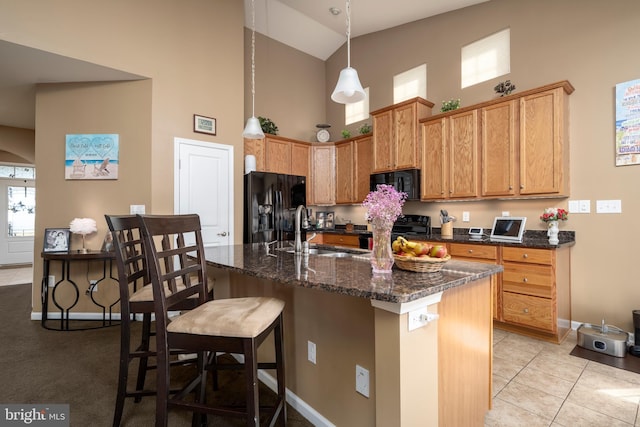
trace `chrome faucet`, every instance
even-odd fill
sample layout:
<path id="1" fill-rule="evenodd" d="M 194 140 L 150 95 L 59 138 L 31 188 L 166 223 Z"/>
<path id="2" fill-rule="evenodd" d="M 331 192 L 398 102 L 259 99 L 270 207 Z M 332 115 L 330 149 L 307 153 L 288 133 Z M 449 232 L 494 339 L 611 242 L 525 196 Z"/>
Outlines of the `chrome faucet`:
<path id="1" fill-rule="evenodd" d="M 302 221 L 301 217 L 303 211 L 306 217 L 306 210 L 304 205 L 299 205 L 296 210 L 295 217 L 295 232 L 294 253 L 302 253 L 301 228 Z"/>

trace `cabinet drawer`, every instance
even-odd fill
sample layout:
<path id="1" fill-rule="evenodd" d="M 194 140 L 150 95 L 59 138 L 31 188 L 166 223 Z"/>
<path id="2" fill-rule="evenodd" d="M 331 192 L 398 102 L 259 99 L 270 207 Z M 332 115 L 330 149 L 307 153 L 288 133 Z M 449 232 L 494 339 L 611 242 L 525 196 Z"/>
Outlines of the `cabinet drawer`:
<path id="1" fill-rule="evenodd" d="M 540 264 L 552 265 L 554 255 L 553 250 L 545 249 L 519 248 L 513 247 L 503 247 L 503 261 L 511 261 L 527 263 Z"/>
<path id="2" fill-rule="evenodd" d="M 497 259 L 497 247 L 488 245 L 460 244 L 456 243 L 450 245 L 450 253 L 452 257 L 478 258 L 494 260 Z"/>
<path id="3" fill-rule="evenodd" d="M 503 281 L 503 290 L 540 297 L 549 298 L 553 298 L 554 288 L 554 274 L 552 266 L 519 264 L 507 262 L 503 264 L 504 270 L 502 275 Z"/>
<path id="4" fill-rule="evenodd" d="M 531 327 L 555 333 L 557 329 L 557 323 L 555 317 L 555 308 L 552 300 L 548 299 L 524 295 L 516 294 L 509 292 L 503 292 L 503 317 L 504 321 Z"/>
<path id="5" fill-rule="evenodd" d="M 334 245 L 349 246 L 359 248 L 360 244 L 359 243 L 359 237 L 356 235 L 329 234 L 328 234 L 324 232 L 323 237 L 323 244 Z"/>

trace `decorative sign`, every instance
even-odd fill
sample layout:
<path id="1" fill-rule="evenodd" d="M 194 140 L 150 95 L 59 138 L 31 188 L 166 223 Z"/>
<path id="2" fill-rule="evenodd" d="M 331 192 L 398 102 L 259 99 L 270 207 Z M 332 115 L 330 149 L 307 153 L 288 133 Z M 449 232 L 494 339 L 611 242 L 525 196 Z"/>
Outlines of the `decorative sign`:
<path id="1" fill-rule="evenodd" d="M 119 154 L 119 134 L 66 134 L 65 178 L 68 180 L 109 180 L 118 178 Z"/>
<path id="2" fill-rule="evenodd" d="M 640 164 L 640 79 L 616 84 L 616 166 Z"/>

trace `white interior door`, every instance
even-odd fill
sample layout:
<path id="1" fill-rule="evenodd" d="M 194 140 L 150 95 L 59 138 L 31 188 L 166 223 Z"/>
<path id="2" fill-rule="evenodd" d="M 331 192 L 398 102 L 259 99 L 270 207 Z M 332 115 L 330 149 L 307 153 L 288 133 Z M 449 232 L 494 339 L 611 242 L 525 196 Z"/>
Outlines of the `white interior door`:
<path id="1" fill-rule="evenodd" d="M 200 216 L 204 246 L 228 245 L 233 243 L 232 231 L 234 227 L 233 220 L 233 147 L 219 144 L 181 138 L 175 138 L 174 142 L 175 150 L 175 197 L 174 210 L 176 214 L 196 213 Z"/>

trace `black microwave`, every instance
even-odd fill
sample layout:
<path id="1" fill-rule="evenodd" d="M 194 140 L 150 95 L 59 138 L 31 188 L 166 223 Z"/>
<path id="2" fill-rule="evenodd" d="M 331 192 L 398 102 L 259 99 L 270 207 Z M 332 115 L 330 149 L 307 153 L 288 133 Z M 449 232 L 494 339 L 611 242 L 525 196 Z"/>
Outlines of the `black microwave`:
<path id="1" fill-rule="evenodd" d="M 370 190 L 374 192 L 379 184 L 386 184 L 391 185 L 398 191 L 407 193 L 407 200 L 420 200 L 420 169 L 412 169 L 407 170 L 397 171 L 370 175 Z"/>

